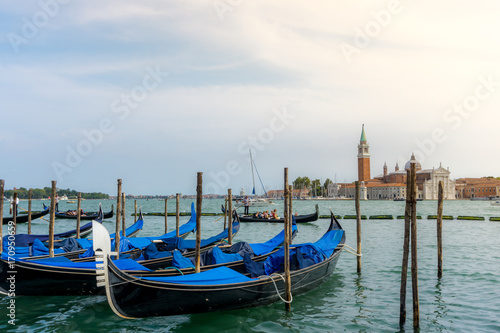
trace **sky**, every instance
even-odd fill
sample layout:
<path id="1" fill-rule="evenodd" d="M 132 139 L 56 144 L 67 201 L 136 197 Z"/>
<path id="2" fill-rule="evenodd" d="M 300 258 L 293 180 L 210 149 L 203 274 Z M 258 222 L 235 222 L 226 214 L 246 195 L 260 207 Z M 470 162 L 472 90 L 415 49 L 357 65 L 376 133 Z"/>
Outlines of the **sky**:
<path id="1" fill-rule="evenodd" d="M 449 167 L 452 179 L 464 177 L 499 176 L 498 136 L 500 89 L 500 1 L 423 0 L 357 1 L 299 1 L 293 0 L 99 1 L 42 0 L 36 1 L 2 1 L 0 8 L 0 177 L 7 187 L 46 188 L 56 179 L 58 188 L 116 194 L 118 179 L 122 179 L 125 194 L 195 194 L 197 172 L 203 172 L 203 193 L 238 193 L 242 187 L 248 193 L 253 189 L 249 155 L 250 149 L 262 182 L 268 190 L 283 188 L 284 167 L 288 167 L 290 182 L 298 177 L 351 183 L 357 179 L 357 148 L 363 123 L 370 148 L 372 177 L 382 173 L 384 163 L 393 171 L 396 163 L 403 166 L 413 152 L 424 168 Z M 264 193 L 256 174 L 256 193 Z"/>

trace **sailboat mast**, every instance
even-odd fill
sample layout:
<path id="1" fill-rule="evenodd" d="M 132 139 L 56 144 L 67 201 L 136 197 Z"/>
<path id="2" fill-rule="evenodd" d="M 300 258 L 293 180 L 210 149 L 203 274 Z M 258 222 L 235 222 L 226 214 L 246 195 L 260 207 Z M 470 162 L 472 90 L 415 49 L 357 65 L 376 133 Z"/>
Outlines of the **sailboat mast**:
<path id="1" fill-rule="evenodd" d="M 252 156 L 251 149 L 249 149 L 250 157 L 250 161 L 252 174 L 253 188 L 252 194 L 254 195 L 256 194 L 255 191 L 255 182 L 254 178 L 253 161 Z"/>

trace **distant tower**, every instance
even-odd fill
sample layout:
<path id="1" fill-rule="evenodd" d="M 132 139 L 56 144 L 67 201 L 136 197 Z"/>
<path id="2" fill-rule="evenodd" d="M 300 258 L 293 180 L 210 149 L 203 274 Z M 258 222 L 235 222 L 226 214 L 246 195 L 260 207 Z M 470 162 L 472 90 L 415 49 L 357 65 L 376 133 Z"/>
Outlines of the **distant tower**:
<path id="1" fill-rule="evenodd" d="M 363 123 L 360 142 L 358 146 L 358 179 L 360 182 L 365 181 L 371 179 L 370 172 L 370 161 L 369 146 L 366 139 L 364 128 L 364 124 Z"/>
<path id="2" fill-rule="evenodd" d="M 383 175 L 386 176 L 387 176 L 388 172 L 387 164 L 385 163 L 384 162 L 383 171 Z"/>
<path id="3" fill-rule="evenodd" d="M 395 171 L 399 171 L 399 167 L 398 163 L 396 163 L 395 170 Z"/>

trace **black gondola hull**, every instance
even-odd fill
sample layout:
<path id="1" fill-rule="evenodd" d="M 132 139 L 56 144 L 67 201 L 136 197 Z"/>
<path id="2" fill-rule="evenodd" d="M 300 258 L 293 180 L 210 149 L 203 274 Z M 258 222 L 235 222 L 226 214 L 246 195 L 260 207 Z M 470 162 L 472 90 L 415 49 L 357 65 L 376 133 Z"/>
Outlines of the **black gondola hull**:
<path id="1" fill-rule="evenodd" d="M 45 210 L 31 215 L 31 220 L 34 220 L 42 217 L 48 214 L 50 210 L 49 208 L 45 209 Z M 21 215 L 17 215 L 16 218 L 16 224 L 20 223 L 24 223 L 28 222 L 29 217 L 28 214 L 23 214 Z M 3 217 L 3 224 L 7 224 L 13 220 L 13 217 Z"/>
<path id="2" fill-rule="evenodd" d="M 72 219 L 76 220 L 78 216 L 74 215 L 66 215 L 66 213 L 57 211 L 55 212 L 55 216 L 56 218 L 67 219 Z M 93 220 L 97 218 L 98 214 L 98 212 L 94 212 L 80 217 L 80 220 Z M 114 213 L 112 209 L 110 212 L 104 213 L 103 219 L 107 219 L 112 218 Z"/>
<path id="3" fill-rule="evenodd" d="M 63 296 L 68 295 L 90 295 L 105 294 L 104 289 L 97 286 L 95 269 L 77 269 L 40 265 L 33 262 L 15 262 L 12 270 L 9 265 L 14 262 L 3 259 L 0 260 L 0 294 L 8 295 L 10 288 L 10 282 L 15 280 L 15 295 L 28 295 L 32 296 L 47 295 Z"/>
<path id="4" fill-rule="evenodd" d="M 276 291 L 276 286 L 282 296 L 285 288 L 282 278 L 274 276 L 275 286 L 270 278 L 231 285 L 205 286 L 176 285 L 135 279 L 117 269 L 111 262 L 109 266 L 109 279 L 111 292 L 108 299 L 117 312 L 123 316 L 133 318 L 155 316 L 163 316 L 209 312 L 236 309 L 270 304 L 280 299 Z M 340 250 L 328 259 L 309 268 L 291 273 L 292 287 L 292 295 L 298 295 L 318 286 L 330 277 L 334 270 L 340 254 Z"/>

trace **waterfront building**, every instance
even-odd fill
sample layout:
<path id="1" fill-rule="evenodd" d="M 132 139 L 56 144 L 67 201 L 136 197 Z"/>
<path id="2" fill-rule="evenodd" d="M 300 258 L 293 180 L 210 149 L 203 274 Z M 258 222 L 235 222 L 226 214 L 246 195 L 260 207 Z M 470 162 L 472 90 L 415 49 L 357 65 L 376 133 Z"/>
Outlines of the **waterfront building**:
<path id="1" fill-rule="evenodd" d="M 481 178 L 461 178 L 456 180 L 457 198 L 462 199 L 492 199 L 500 197 L 500 180 L 492 177 L 483 177 Z"/>
<path id="2" fill-rule="evenodd" d="M 384 163 L 382 174 L 373 178 L 370 175 L 370 158 L 369 145 L 366 136 L 365 130 L 363 124 L 360 142 L 358 145 L 358 180 L 360 184 L 360 200 L 367 200 L 373 199 L 382 200 L 406 199 L 407 170 L 409 170 L 412 163 L 416 163 L 417 181 L 417 198 L 425 200 L 437 200 L 439 181 L 443 181 L 444 189 L 444 199 L 452 200 L 456 198 L 455 182 L 450 179 L 450 173 L 449 168 L 445 169 L 440 164 L 439 168 L 423 169 L 413 154 L 410 159 L 406 164 L 404 170 L 400 170 L 397 162 L 393 172 L 388 172 L 387 163 Z M 339 194 L 349 198 L 354 198 L 355 194 L 355 189 L 354 184 L 339 184 Z"/>

